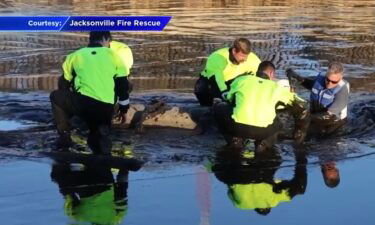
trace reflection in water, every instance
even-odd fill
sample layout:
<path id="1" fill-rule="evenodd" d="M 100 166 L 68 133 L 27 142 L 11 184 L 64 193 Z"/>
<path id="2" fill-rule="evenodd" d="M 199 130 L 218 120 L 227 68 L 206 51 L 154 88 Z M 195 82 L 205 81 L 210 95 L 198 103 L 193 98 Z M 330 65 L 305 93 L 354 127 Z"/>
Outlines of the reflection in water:
<path id="1" fill-rule="evenodd" d="M 321 165 L 321 169 L 324 181 L 327 187 L 334 188 L 338 186 L 340 182 L 340 179 L 339 170 L 336 166 L 336 163 L 332 161 L 330 162 L 328 162 Z"/>
<path id="2" fill-rule="evenodd" d="M 128 208 L 127 204 L 128 175 L 128 171 L 120 170 L 115 181 L 110 167 L 101 167 L 97 165 L 90 165 L 83 168 L 75 168 L 67 164 L 54 164 L 52 168 L 51 176 L 52 180 L 58 184 L 60 193 L 62 194 L 65 200 L 64 207 L 64 212 L 72 219 L 79 222 L 88 222 L 94 224 L 117 224 L 121 223 L 125 216 Z"/>
<path id="3" fill-rule="evenodd" d="M 342 146 L 345 141 L 344 137 L 335 137 L 330 139 L 320 139 L 319 142 L 315 142 L 309 146 L 306 147 L 306 151 L 308 151 L 310 156 L 318 157 L 323 179 L 326 186 L 330 188 L 334 188 L 338 186 L 340 182 L 340 174 L 339 169 L 336 164 L 337 162 L 346 158 L 352 154 L 361 151 L 354 147 Z"/>
<path id="4" fill-rule="evenodd" d="M 299 156 L 296 164 L 293 178 L 289 180 L 279 180 L 274 177 L 282 162 L 281 158 L 275 150 L 267 155 L 246 155 L 231 151 L 224 151 L 219 153 L 217 162 L 213 165 L 212 170 L 215 174 L 216 178 L 228 186 L 228 197 L 232 202 L 235 207 L 245 210 L 255 210 L 258 214 L 265 215 L 269 214 L 272 208 L 276 207 L 282 202 L 289 202 L 297 195 L 301 195 L 305 193 L 307 182 L 306 160 L 304 156 Z"/>

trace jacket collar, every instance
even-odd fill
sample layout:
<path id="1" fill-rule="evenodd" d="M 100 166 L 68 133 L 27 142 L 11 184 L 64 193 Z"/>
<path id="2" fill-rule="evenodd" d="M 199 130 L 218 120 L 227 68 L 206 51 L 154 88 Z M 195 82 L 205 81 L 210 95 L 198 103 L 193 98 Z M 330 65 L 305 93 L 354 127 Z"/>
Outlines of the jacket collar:
<path id="1" fill-rule="evenodd" d="M 89 43 L 87 47 L 103 47 L 101 44 L 97 43 Z"/>

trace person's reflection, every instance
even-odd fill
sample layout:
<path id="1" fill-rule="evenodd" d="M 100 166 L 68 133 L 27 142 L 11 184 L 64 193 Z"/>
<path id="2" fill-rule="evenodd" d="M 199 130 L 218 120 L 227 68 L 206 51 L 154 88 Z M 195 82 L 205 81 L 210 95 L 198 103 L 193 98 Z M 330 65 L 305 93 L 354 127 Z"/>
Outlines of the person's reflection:
<path id="1" fill-rule="evenodd" d="M 304 150 L 310 154 L 308 155 L 318 158 L 323 180 L 325 184 L 328 188 L 336 188 L 340 183 L 340 174 L 339 169 L 337 164 L 340 160 L 344 159 L 350 154 L 357 153 L 359 150 L 355 148 L 345 146 L 337 143 L 345 143 L 345 140 L 339 137 L 325 140 L 320 140 Z"/>
<path id="2" fill-rule="evenodd" d="M 330 162 L 325 162 L 322 164 L 321 165 L 321 169 L 324 181 L 327 187 L 334 188 L 338 186 L 340 182 L 340 179 L 339 170 L 336 166 L 336 163 L 333 161 L 328 161 Z"/>
<path id="3" fill-rule="evenodd" d="M 113 177 L 112 171 L 110 167 L 86 166 L 83 168 L 74 168 L 67 164 L 54 164 L 52 168 L 51 176 L 52 180 L 58 184 L 60 193 L 64 196 L 65 201 L 64 208 L 66 214 L 71 218 L 79 222 L 86 222 L 94 224 L 117 224 L 121 223 L 127 211 L 127 203 L 128 171 L 124 170 L 119 170 L 116 180 Z"/>
<path id="4" fill-rule="evenodd" d="M 214 171 L 216 178 L 228 186 L 228 196 L 236 208 L 247 210 L 255 210 L 258 214 L 266 215 L 271 212 L 271 208 L 275 207 L 282 202 L 287 202 L 299 194 L 304 194 L 307 183 L 306 160 L 305 156 L 300 154 L 297 160 L 294 172 L 294 177 L 290 180 L 278 180 L 273 177 L 281 164 L 281 158 L 275 150 L 268 155 L 260 155 L 253 157 L 247 157 L 240 154 L 227 151 L 220 152 L 217 158 L 217 162 L 212 168 L 213 173 Z"/>

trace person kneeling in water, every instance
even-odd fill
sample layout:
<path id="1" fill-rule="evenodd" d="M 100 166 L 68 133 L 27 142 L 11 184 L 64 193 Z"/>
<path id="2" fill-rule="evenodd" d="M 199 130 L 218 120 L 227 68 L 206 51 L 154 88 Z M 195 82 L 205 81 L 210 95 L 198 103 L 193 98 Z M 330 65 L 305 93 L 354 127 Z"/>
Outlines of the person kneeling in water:
<path id="1" fill-rule="evenodd" d="M 236 139 L 247 138 L 255 140 L 255 152 L 261 152 L 272 147 L 276 142 L 282 127 L 276 116 L 276 107 L 282 104 L 293 109 L 291 110 L 296 122 L 295 124 L 294 137 L 297 144 L 302 143 L 305 136 L 305 125 L 309 115 L 303 101 L 294 93 L 274 81 L 250 75 L 241 75 L 234 80 L 226 97 L 227 102 L 224 102 L 214 105 L 214 114 L 218 124 L 219 128 L 223 134 L 228 144 L 231 145 Z"/>
<path id="2" fill-rule="evenodd" d="M 330 62 L 325 76 L 320 74 L 314 79 L 302 77 L 289 68 L 286 72 L 288 77 L 296 80 L 303 86 L 311 91 L 310 96 L 311 125 L 313 125 L 309 131 L 318 131 L 320 135 L 332 134 L 339 130 L 347 121 L 347 111 L 349 99 L 349 83 L 343 79 L 344 70 L 342 64 L 338 62 Z"/>

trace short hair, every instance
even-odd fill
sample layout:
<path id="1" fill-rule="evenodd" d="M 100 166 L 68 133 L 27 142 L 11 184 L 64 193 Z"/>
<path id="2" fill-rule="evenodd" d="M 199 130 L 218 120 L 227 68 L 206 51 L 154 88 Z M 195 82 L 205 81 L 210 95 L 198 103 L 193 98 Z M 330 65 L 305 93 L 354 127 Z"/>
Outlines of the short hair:
<path id="1" fill-rule="evenodd" d="M 239 38 L 235 39 L 235 40 L 233 44 L 233 48 L 237 51 L 235 52 L 240 52 L 244 54 L 249 54 L 251 51 L 251 44 L 249 40 L 245 38 Z"/>
<path id="2" fill-rule="evenodd" d="M 263 72 L 267 70 L 268 69 L 276 70 L 276 68 L 274 64 L 270 61 L 264 61 L 260 63 L 258 67 L 258 72 Z"/>
<path id="3" fill-rule="evenodd" d="M 89 37 L 89 42 L 91 43 L 95 43 L 99 42 L 103 40 L 103 38 L 106 39 L 110 39 L 111 41 L 112 37 L 109 31 L 91 31 Z"/>
<path id="4" fill-rule="evenodd" d="M 327 75 L 331 74 L 335 74 L 339 73 L 343 74 L 344 69 L 341 63 L 336 61 L 334 61 L 329 63 L 327 71 Z"/>
<path id="5" fill-rule="evenodd" d="M 269 79 L 269 78 L 265 71 L 269 69 L 271 69 L 275 71 L 276 69 L 274 65 L 271 61 L 264 61 L 259 64 L 258 69 L 256 73 L 256 76 L 264 79 Z"/>

